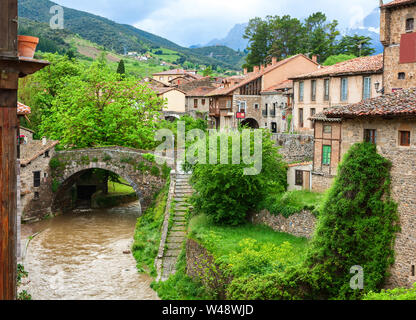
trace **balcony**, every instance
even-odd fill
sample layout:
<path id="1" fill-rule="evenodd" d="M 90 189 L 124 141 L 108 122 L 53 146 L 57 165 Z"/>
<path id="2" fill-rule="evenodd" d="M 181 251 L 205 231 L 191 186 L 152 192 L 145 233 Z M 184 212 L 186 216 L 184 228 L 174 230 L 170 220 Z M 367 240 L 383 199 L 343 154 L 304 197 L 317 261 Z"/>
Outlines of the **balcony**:
<path id="1" fill-rule="evenodd" d="M 209 116 L 218 117 L 220 116 L 220 110 L 219 108 L 211 107 L 209 109 Z"/>
<path id="2" fill-rule="evenodd" d="M 274 118 L 276 117 L 276 110 L 271 110 L 270 112 L 270 116 Z"/>
<path id="3" fill-rule="evenodd" d="M 268 110 L 262 110 L 262 116 L 264 117 L 268 117 Z"/>

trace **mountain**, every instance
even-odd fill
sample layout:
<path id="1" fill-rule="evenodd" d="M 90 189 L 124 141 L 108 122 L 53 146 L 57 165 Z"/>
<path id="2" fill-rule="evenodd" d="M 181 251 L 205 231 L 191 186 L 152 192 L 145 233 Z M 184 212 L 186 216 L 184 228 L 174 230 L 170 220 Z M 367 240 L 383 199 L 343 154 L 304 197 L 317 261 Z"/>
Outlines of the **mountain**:
<path id="1" fill-rule="evenodd" d="M 372 40 L 372 45 L 376 50 L 375 54 L 383 53 L 384 48 L 380 41 L 380 9 L 376 7 L 369 15 L 364 18 L 362 26 L 354 28 L 350 28 L 346 30 L 346 35 L 352 35 L 357 34 L 363 36 L 370 37 Z"/>
<path id="2" fill-rule="evenodd" d="M 242 66 L 244 57 L 245 57 L 245 53 L 236 51 L 228 47 L 219 45 L 217 46 L 211 46 L 195 48 L 192 50 L 198 54 L 226 62 L 232 65 L 236 65 L 240 67 Z"/>
<path id="3" fill-rule="evenodd" d="M 209 42 L 206 46 L 218 46 L 216 45 L 226 46 L 233 49 L 237 51 L 238 50 L 243 51 L 247 48 L 248 44 L 248 40 L 243 38 L 244 33 L 245 35 L 245 30 L 248 25 L 248 23 L 245 23 L 241 24 L 236 24 L 229 32 L 225 38 L 221 39 L 215 39 Z"/>
<path id="4" fill-rule="evenodd" d="M 238 66 L 230 64 L 224 61 L 210 58 L 193 51 L 195 49 L 185 48 L 178 45 L 173 42 L 166 39 L 125 24 L 120 24 L 102 17 L 74 9 L 64 7 L 64 27 L 66 32 L 76 34 L 85 39 L 102 46 L 107 50 L 115 51 L 117 53 L 124 53 L 127 51 L 145 52 L 151 49 L 164 48 L 176 51 L 182 56 L 182 61 L 185 60 L 195 64 L 210 65 L 217 65 L 222 67 L 237 70 Z M 34 27 L 36 23 L 49 23 L 52 16 L 49 12 L 50 8 L 57 4 L 48 0 L 19 0 L 19 18 L 24 18 L 19 21 L 24 25 L 21 27 L 26 28 L 29 21 Z"/>

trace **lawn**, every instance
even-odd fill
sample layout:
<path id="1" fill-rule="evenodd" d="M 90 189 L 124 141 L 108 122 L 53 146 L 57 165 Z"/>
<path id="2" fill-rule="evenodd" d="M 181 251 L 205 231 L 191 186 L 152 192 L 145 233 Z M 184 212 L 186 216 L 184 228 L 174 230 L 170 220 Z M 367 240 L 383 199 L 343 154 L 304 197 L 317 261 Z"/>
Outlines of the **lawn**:
<path id="1" fill-rule="evenodd" d="M 108 193 L 111 195 L 121 195 L 135 193 L 134 189 L 130 186 L 126 186 L 126 185 L 114 182 L 109 181 L 108 184 Z M 121 179 L 123 183 L 127 183 L 125 180 Z"/>

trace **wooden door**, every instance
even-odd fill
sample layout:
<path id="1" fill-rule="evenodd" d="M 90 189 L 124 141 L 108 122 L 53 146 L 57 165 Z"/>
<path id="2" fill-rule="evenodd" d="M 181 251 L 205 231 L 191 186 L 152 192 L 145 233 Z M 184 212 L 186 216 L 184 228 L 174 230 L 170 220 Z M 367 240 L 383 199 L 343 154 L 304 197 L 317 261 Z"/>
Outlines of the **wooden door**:
<path id="1" fill-rule="evenodd" d="M 17 57 L 17 0 L 1 0 L 0 3 L 0 57 Z"/>

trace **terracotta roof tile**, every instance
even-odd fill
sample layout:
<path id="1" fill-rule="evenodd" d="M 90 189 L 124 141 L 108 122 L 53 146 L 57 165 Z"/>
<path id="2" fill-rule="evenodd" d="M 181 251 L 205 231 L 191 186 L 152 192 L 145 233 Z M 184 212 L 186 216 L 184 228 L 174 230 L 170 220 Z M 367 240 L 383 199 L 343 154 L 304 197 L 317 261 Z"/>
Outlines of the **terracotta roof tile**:
<path id="1" fill-rule="evenodd" d="M 392 7 L 402 5 L 409 4 L 415 2 L 416 2 L 415 0 L 395 0 L 393 1 L 392 1 L 388 3 L 384 4 L 381 6 L 382 8 L 387 7 Z"/>
<path id="2" fill-rule="evenodd" d="M 216 89 L 215 87 L 199 87 L 187 92 L 187 96 L 204 96 L 210 92 Z"/>
<path id="3" fill-rule="evenodd" d="M 46 143 L 46 145 L 43 145 L 42 140 L 35 140 L 30 143 L 32 147 L 28 148 L 25 148 L 25 146 L 21 146 L 21 156 L 20 165 L 22 166 L 26 166 L 33 161 L 42 155 L 47 151 L 59 144 L 59 141 L 55 141 L 49 140 Z"/>
<path id="4" fill-rule="evenodd" d="M 269 88 L 262 91 L 260 92 L 262 93 L 271 92 L 275 92 L 276 90 L 289 89 L 293 87 L 293 80 L 286 80 L 282 82 Z"/>
<path id="5" fill-rule="evenodd" d="M 333 76 L 347 74 L 357 74 L 377 72 L 382 72 L 383 68 L 383 53 L 375 56 L 371 56 L 361 57 L 341 62 L 331 66 L 324 66 L 320 69 L 311 73 L 301 75 L 290 78 L 295 80 L 311 78 L 315 78 L 327 76 Z"/>
<path id="6" fill-rule="evenodd" d="M 23 104 L 19 102 L 17 104 L 17 114 L 20 116 L 26 115 L 31 113 L 31 109 L 30 107 Z"/>
<path id="7" fill-rule="evenodd" d="M 372 99 L 368 99 L 358 103 L 339 107 L 334 107 L 327 110 L 323 113 L 330 118 L 350 118 L 372 116 L 416 116 L 416 88 L 410 88 L 401 90 Z"/>

